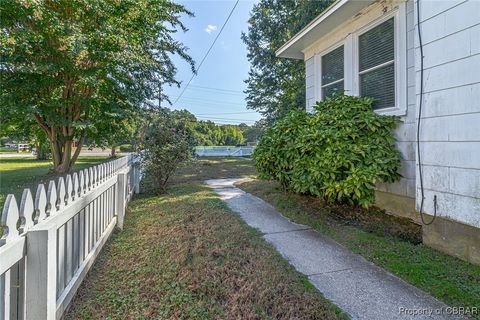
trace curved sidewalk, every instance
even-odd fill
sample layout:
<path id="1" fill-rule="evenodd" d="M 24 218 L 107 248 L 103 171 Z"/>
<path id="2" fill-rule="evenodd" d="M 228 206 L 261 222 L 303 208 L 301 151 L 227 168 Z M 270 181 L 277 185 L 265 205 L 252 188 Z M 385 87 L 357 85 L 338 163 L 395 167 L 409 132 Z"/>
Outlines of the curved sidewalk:
<path id="1" fill-rule="evenodd" d="M 383 320 L 388 319 L 459 319 L 452 316 L 447 313 L 448 306 L 379 267 L 369 262 L 359 255 L 355 254 L 331 239 L 324 236 L 307 226 L 294 223 L 283 216 L 272 206 L 261 199 L 245 192 L 233 186 L 234 183 L 243 179 L 217 179 L 206 181 L 207 185 L 213 188 L 234 212 L 238 213 L 247 224 L 257 229 L 264 234 L 264 238 L 269 242 L 300 272 L 306 275 L 314 286 L 328 299 L 337 305 L 353 319 Z"/>

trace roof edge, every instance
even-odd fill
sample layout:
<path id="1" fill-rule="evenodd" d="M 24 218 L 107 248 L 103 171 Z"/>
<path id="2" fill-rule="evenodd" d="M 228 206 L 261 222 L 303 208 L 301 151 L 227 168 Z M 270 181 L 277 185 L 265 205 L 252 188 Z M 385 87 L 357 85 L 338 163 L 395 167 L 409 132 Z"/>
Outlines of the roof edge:
<path id="1" fill-rule="evenodd" d="M 308 24 L 303 28 L 284 44 L 280 48 L 276 50 L 275 54 L 277 57 L 281 57 L 297 59 L 304 59 L 303 54 L 285 54 L 284 52 L 294 44 L 308 32 L 319 24 L 325 19 L 332 14 L 350 0 L 337 0 L 329 6 Z"/>

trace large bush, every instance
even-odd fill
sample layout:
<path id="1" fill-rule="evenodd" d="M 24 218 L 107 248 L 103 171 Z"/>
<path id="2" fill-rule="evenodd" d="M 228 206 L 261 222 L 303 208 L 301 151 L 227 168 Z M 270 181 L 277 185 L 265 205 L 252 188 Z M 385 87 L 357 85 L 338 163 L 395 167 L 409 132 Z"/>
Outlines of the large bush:
<path id="1" fill-rule="evenodd" d="M 169 179 L 181 163 L 185 162 L 191 158 L 193 152 L 193 148 L 191 132 L 186 128 L 184 123 L 177 121 L 169 110 L 164 110 L 146 129 L 143 143 L 142 144 L 142 150 L 139 154 L 141 159 L 140 164 L 144 173 L 145 178 L 143 183 L 146 188 L 155 191 L 160 194 L 165 193 Z"/>
<path id="2" fill-rule="evenodd" d="M 361 98 L 342 95 L 337 95 L 315 105 L 316 112 L 312 114 L 300 111 L 294 111 L 268 129 L 254 152 L 253 157 L 261 177 L 278 181 L 288 190 L 320 196 L 331 202 L 344 202 L 366 206 L 374 203 L 374 185 L 379 182 L 393 182 L 399 178 L 400 154 L 394 144 L 395 140 L 393 132 L 398 120 L 396 117 L 378 115 L 372 110 L 370 98 Z"/>

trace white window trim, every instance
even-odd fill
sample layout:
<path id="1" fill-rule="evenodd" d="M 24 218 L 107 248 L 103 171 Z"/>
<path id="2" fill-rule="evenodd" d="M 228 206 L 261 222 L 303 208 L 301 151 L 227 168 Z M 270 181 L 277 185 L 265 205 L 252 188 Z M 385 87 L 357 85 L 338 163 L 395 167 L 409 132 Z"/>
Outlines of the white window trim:
<path id="1" fill-rule="evenodd" d="M 404 116 L 407 112 L 407 52 L 406 9 L 406 2 L 398 3 L 398 8 L 387 13 L 381 17 L 366 24 L 362 27 L 348 34 L 345 38 L 324 50 L 314 55 L 314 70 L 315 68 L 314 86 L 315 90 L 314 95 L 315 101 L 322 101 L 322 78 L 321 57 L 342 45 L 344 46 L 344 90 L 347 95 L 359 96 L 359 54 L 358 37 L 362 34 L 393 17 L 394 17 L 395 47 L 394 65 L 395 67 L 395 106 L 375 110 L 377 114 Z"/>

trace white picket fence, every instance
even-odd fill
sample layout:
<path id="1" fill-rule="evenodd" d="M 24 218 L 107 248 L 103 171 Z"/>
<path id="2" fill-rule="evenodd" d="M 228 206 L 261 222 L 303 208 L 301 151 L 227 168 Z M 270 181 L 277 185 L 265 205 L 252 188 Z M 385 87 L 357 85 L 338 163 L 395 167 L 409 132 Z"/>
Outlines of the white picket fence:
<path id="1" fill-rule="evenodd" d="M 0 320 L 17 319 L 60 319 L 99 253 L 115 227 L 122 229 L 126 205 L 134 192 L 138 192 L 141 175 L 139 169 L 133 165 L 132 155 L 85 169 L 54 181 L 50 181 L 46 190 L 44 184 L 39 184 L 34 198 L 29 189 L 25 189 L 19 205 L 13 195 L 7 195 L 1 218 L 1 224 L 4 229 L 4 234 L 0 240 Z"/>
<path id="2" fill-rule="evenodd" d="M 249 156 L 253 153 L 254 147 L 248 146 L 242 147 L 196 147 L 195 152 L 197 156 L 208 156 L 213 157 L 232 156 L 236 156 L 240 157 L 245 156 Z"/>

